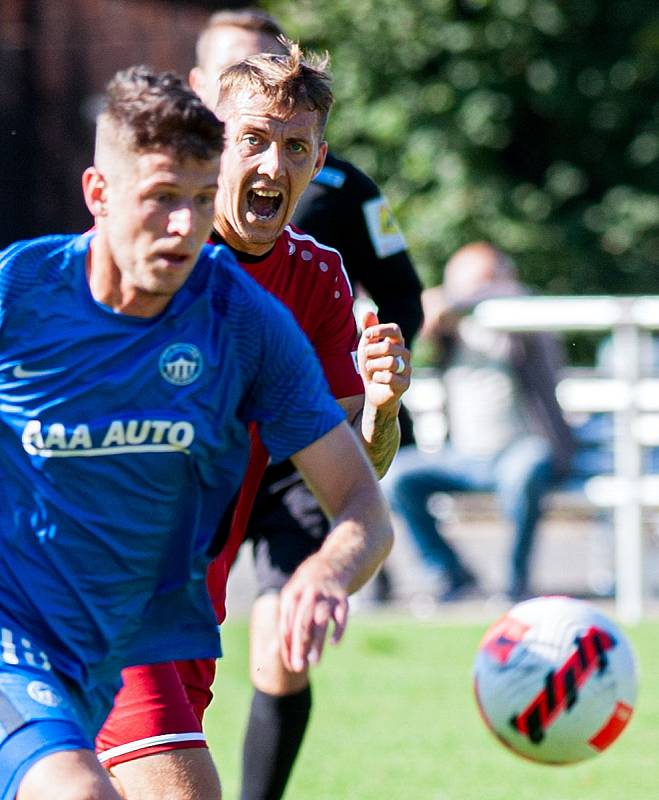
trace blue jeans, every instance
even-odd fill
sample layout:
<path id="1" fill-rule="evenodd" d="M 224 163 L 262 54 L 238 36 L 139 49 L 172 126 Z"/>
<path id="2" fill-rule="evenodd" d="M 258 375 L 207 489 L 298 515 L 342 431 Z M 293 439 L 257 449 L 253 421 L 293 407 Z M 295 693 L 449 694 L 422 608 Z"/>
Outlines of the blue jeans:
<path id="1" fill-rule="evenodd" d="M 520 596 L 528 590 L 529 562 L 538 520 L 541 515 L 541 501 L 553 481 L 552 452 L 546 440 L 537 435 L 519 438 L 494 458 L 480 459 L 464 456 L 447 447 L 436 453 L 425 453 L 413 447 L 401 448 L 383 485 L 392 507 L 405 521 L 423 560 L 430 568 L 443 571 L 451 585 L 459 585 L 469 573 L 456 552 L 442 536 L 436 519 L 428 512 L 428 502 L 432 494 L 440 492 L 495 492 L 503 514 L 512 526 L 513 535 L 506 589 L 511 596 Z"/>

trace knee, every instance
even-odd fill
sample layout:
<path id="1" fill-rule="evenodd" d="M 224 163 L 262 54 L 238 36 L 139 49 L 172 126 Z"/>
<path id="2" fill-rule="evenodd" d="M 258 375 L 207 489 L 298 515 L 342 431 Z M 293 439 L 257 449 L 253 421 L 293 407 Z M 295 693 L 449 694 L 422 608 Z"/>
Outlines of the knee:
<path id="1" fill-rule="evenodd" d="M 258 598 L 253 606 L 250 630 L 250 676 L 254 687 L 267 694 L 284 695 L 301 691 L 309 685 L 308 672 L 292 673 L 285 668 L 281 655 L 279 632 L 279 594 L 269 594 Z"/>
<path id="2" fill-rule="evenodd" d="M 287 670 L 282 661 L 278 643 L 276 647 L 269 647 L 257 652 L 253 652 L 250 674 L 253 686 L 260 691 L 272 695 L 286 695 L 296 693 L 309 686 L 309 678 L 308 671 L 294 673 Z"/>
<path id="3" fill-rule="evenodd" d="M 553 474 L 553 455 L 547 442 L 539 438 L 535 438 L 522 444 L 506 458 L 502 459 L 498 466 L 498 482 L 503 492 L 523 494 L 542 488 L 551 482 Z"/>

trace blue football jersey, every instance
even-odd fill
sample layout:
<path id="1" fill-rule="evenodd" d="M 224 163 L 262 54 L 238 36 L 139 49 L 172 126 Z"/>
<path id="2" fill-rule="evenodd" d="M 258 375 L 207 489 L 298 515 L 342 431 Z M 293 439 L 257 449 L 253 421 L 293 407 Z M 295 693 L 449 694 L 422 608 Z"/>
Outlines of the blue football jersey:
<path id="1" fill-rule="evenodd" d="M 255 421 L 274 462 L 289 457 L 337 425 L 345 415 L 330 395 L 314 353 L 288 311 L 242 271 L 226 248 L 205 246 L 190 277 L 162 314 L 146 319 L 119 314 L 92 299 L 84 269 L 92 235 L 47 237 L 13 245 L 0 255 L 0 624 L 27 631 L 56 669 L 87 687 L 114 678 L 121 667 L 131 664 L 218 655 L 216 623 L 205 589 L 207 554 L 217 523 L 241 484 L 249 453 L 247 423 Z"/>

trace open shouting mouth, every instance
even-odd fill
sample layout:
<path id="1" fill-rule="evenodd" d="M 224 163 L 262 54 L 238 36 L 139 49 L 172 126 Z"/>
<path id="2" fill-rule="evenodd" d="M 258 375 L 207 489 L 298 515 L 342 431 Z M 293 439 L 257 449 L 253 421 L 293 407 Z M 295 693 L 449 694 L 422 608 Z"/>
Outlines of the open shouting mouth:
<path id="1" fill-rule="evenodd" d="M 275 217 L 282 203 L 283 197 L 281 191 L 258 188 L 248 190 L 247 201 L 249 211 L 259 220 L 267 221 Z"/>

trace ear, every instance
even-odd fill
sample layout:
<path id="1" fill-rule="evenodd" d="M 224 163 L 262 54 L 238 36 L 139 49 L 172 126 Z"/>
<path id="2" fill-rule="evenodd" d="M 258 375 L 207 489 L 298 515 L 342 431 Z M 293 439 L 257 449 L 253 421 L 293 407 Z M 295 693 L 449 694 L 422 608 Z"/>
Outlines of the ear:
<path id="1" fill-rule="evenodd" d="M 82 176 L 82 185 L 85 202 L 90 213 L 96 218 L 100 216 L 105 216 L 106 212 L 106 186 L 104 176 L 93 166 L 86 168 Z"/>
<path id="2" fill-rule="evenodd" d="M 203 70 L 199 67 L 194 67 L 189 71 L 188 82 L 192 90 L 204 101 L 205 89 L 205 78 Z"/>
<path id="3" fill-rule="evenodd" d="M 326 141 L 322 141 L 319 146 L 318 152 L 313 172 L 312 179 L 320 172 L 324 165 L 328 150 L 328 144 Z"/>

